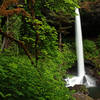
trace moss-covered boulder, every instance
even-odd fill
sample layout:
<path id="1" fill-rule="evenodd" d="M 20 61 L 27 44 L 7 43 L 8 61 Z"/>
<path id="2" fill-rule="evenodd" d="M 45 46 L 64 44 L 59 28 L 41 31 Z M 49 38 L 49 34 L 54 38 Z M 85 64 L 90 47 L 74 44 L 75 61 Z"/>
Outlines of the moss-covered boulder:
<path id="1" fill-rule="evenodd" d="M 77 99 L 75 100 L 95 100 L 93 98 L 89 97 L 89 96 L 82 93 L 76 93 L 72 95 Z"/>

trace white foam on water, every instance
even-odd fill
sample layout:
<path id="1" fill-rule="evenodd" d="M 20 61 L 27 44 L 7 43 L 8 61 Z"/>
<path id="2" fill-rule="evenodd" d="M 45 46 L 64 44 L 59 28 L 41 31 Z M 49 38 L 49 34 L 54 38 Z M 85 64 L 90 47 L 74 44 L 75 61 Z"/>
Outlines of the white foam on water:
<path id="1" fill-rule="evenodd" d="M 95 87 L 96 85 L 96 83 L 94 79 L 88 75 L 84 75 L 86 76 L 75 76 L 71 78 L 66 78 L 65 81 L 67 82 L 66 87 L 71 87 L 72 85 L 72 87 L 76 85 L 85 85 L 87 87 Z"/>

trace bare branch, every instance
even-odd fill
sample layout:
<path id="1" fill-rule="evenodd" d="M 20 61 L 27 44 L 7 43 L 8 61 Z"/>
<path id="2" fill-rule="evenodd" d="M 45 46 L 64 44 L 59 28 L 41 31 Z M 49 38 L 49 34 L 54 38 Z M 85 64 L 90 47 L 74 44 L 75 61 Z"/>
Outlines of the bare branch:
<path id="1" fill-rule="evenodd" d="M 24 49 L 25 53 L 28 57 L 33 65 L 34 63 L 32 57 L 24 43 L 25 42 L 23 42 L 20 40 L 15 39 L 14 37 L 10 35 L 5 32 L 6 33 L 2 32 L 1 28 L 0 30 L 0 34 L 3 35 L 11 40 L 15 42 L 19 45 Z"/>

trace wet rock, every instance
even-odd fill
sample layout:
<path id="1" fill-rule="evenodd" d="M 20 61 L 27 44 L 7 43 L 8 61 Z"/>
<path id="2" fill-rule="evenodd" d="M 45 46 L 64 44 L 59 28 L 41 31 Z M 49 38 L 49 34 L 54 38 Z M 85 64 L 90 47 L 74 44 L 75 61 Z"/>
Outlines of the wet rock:
<path id="1" fill-rule="evenodd" d="M 81 8 L 81 13 L 82 27 L 84 37 L 90 37 L 88 38 L 92 37 L 90 38 L 94 37 L 93 38 L 98 36 L 100 32 L 99 28 L 100 24 L 100 19 L 99 21 L 100 17 L 100 0 L 97 1 L 99 2 L 92 4 L 92 7 L 90 3 L 90 11 L 87 10 L 83 8 L 82 10 Z M 83 6 L 85 5 L 83 4 L 82 4 Z"/>
<path id="2" fill-rule="evenodd" d="M 94 77 L 98 80 L 96 80 L 97 85 L 100 86 L 100 74 L 99 76 L 96 72 Z"/>
<path id="3" fill-rule="evenodd" d="M 94 76 L 94 70 L 96 65 L 90 60 L 85 59 L 84 62 L 87 75 L 88 74 L 92 76 Z M 68 71 L 68 73 L 74 74 L 72 75 L 77 75 L 77 69 L 78 71 L 77 66 L 77 61 L 73 64 L 72 69 L 71 67 Z"/>
<path id="4" fill-rule="evenodd" d="M 96 65 L 90 60 L 86 59 L 83 61 L 85 62 L 85 66 L 91 68 L 95 68 Z"/>
<path id="5" fill-rule="evenodd" d="M 100 100 L 100 99 L 96 99 L 96 100 Z"/>
<path id="6" fill-rule="evenodd" d="M 81 93 L 86 95 L 90 94 L 88 93 L 88 89 L 83 85 L 76 85 L 73 87 L 69 87 L 70 90 L 74 90 L 79 93 Z"/>
<path id="7" fill-rule="evenodd" d="M 87 67 L 84 69 L 86 70 L 86 74 L 87 74 L 91 76 L 95 76 L 95 70 L 94 72 L 95 69 Z"/>
<path id="8" fill-rule="evenodd" d="M 87 82 L 85 75 L 83 78 L 83 84 Z"/>
<path id="9" fill-rule="evenodd" d="M 94 72 L 96 65 L 90 60 L 85 60 L 84 63 L 85 61 L 85 66 L 86 74 L 90 75 L 91 76 L 95 76 L 95 70 Z"/>
<path id="10" fill-rule="evenodd" d="M 80 93 L 76 93 L 72 95 L 74 96 L 73 97 L 77 98 L 75 99 L 78 100 L 95 100 L 87 95 Z"/>

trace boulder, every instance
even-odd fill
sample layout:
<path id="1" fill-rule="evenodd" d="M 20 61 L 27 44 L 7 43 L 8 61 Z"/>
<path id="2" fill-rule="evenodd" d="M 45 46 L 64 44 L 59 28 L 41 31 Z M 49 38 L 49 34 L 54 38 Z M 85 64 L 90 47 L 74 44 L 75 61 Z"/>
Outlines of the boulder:
<path id="1" fill-rule="evenodd" d="M 70 90 L 75 90 L 76 92 L 81 93 L 87 95 L 89 94 L 88 89 L 87 90 L 86 86 L 82 85 L 76 85 L 73 87 L 69 87 Z"/>
<path id="2" fill-rule="evenodd" d="M 74 96 L 73 97 L 77 98 L 75 99 L 78 100 L 95 100 L 87 95 L 80 93 L 76 93 L 72 95 Z"/>

